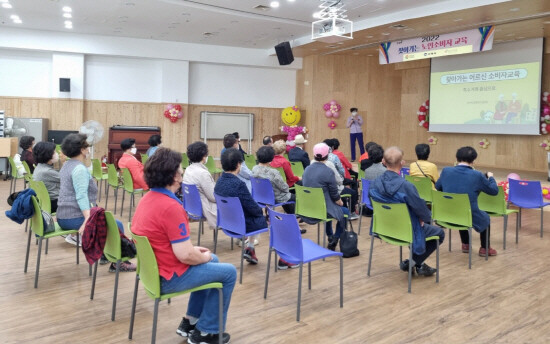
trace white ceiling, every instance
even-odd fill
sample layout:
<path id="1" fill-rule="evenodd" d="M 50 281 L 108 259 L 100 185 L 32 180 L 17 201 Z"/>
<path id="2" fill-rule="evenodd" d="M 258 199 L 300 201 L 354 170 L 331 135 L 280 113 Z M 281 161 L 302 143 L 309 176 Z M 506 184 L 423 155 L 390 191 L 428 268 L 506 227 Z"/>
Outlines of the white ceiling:
<path id="1" fill-rule="evenodd" d="M 12 6 L 11 10 L 0 7 L 0 27 L 9 27 L 138 38 L 254 48 L 269 48 L 280 42 L 306 36 L 311 33 L 311 22 L 315 20 L 312 14 L 318 10 L 319 0 L 279 0 L 281 6 L 264 11 L 252 9 L 257 5 L 269 6 L 271 0 L 81 0 L 0 0 L 0 2 L 8 1 Z M 343 0 L 348 11 L 349 18 L 353 21 L 361 21 L 404 12 L 413 15 L 415 8 L 443 2 L 439 0 Z M 71 6 L 73 29 L 65 29 L 62 6 Z M 14 14 L 18 15 L 23 24 L 15 24 L 9 17 Z M 460 3 L 465 1 L 457 0 L 448 2 Z M 204 36 L 205 32 L 211 33 L 210 37 Z"/>

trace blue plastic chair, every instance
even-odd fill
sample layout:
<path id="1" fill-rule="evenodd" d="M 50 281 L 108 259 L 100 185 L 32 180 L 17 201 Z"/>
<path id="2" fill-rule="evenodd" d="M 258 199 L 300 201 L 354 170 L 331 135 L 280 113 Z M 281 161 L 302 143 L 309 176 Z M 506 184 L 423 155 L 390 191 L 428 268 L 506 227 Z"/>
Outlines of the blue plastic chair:
<path id="1" fill-rule="evenodd" d="M 201 235 L 204 231 L 204 219 L 200 194 L 196 185 L 182 183 L 183 205 L 190 219 L 197 221 L 199 221 L 198 244 L 200 246 Z"/>
<path id="2" fill-rule="evenodd" d="M 303 264 L 308 262 L 308 289 L 311 289 L 311 262 L 317 260 L 333 256 L 338 256 L 340 260 L 340 308 L 343 308 L 343 253 L 331 251 L 316 244 L 309 239 L 303 239 L 301 235 L 298 223 L 294 215 L 278 213 L 268 208 L 270 220 L 270 244 L 265 285 L 264 294 L 264 299 L 266 299 L 267 295 L 271 257 L 271 252 L 275 252 L 275 266 L 277 259 L 277 254 L 286 261 L 293 264 L 299 264 L 299 278 L 298 289 L 297 312 L 296 320 L 300 322 L 300 312 Z"/>
<path id="3" fill-rule="evenodd" d="M 402 168 L 401 169 L 400 176 L 404 178 L 406 174 L 407 175 L 410 175 L 410 169 L 405 167 L 404 167 Z"/>
<path id="4" fill-rule="evenodd" d="M 541 238 L 543 237 L 543 207 L 550 205 L 550 202 L 543 202 L 542 191 L 540 181 L 529 181 L 509 179 L 509 194 L 508 201 L 519 208 L 519 227 L 521 227 L 522 208 L 531 208 L 529 209 L 541 208 L 540 234 Z"/>
<path id="5" fill-rule="evenodd" d="M 218 234 L 218 230 L 221 228 L 226 235 L 232 238 L 231 243 L 231 249 L 233 249 L 233 239 L 239 239 L 244 243 L 247 236 L 251 236 L 268 231 L 268 228 L 264 228 L 251 232 L 246 232 L 246 225 L 241 203 L 237 197 L 225 197 L 215 194 L 214 193 L 217 205 L 217 224 L 214 239 L 214 253 L 216 253 Z M 240 267 L 240 274 L 239 283 L 242 284 L 243 269 L 243 265 L 245 245 L 243 244 L 242 247 Z"/>
<path id="6" fill-rule="evenodd" d="M 281 203 L 276 203 L 272 184 L 269 179 L 257 178 L 251 177 L 252 193 L 253 199 L 263 207 L 275 207 L 295 203 L 294 201 L 290 201 Z"/>
<path id="7" fill-rule="evenodd" d="M 368 208 L 372 210 L 373 208 L 368 192 L 369 192 L 370 184 L 370 180 L 365 179 L 361 177 L 361 200 L 359 205 L 360 207 L 360 213 L 358 235 L 360 235 L 362 219 L 364 217 L 362 216 L 363 210 L 363 206 L 367 206 Z"/>

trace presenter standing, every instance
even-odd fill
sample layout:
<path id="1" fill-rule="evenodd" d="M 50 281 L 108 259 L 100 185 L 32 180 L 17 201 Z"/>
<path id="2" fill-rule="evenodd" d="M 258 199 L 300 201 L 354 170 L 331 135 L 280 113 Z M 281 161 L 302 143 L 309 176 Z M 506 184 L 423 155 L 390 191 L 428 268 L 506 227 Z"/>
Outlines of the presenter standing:
<path id="1" fill-rule="evenodd" d="M 364 152 L 363 137 L 362 128 L 363 120 L 361 116 L 357 112 L 357 108 L 350 108 L 351 116 L 347 120 L 346 127 L 350 128 L 350 135 L 351 157 L 351 161 L 354 162 L 356 158 L 355 143 L 357 141 L 359 145 L 361 156 Z"/>

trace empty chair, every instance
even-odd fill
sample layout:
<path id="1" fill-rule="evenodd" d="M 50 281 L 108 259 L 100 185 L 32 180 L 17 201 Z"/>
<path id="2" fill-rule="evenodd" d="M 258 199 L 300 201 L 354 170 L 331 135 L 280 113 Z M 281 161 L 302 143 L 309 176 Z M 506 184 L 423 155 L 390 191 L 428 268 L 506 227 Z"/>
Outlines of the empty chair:
<path id="1" fill-rule="evenodd" d="M 518 210 L 512 209 L 507 209 L 506 204 L 505 195 L 502 186 L 499 186 L 499 192 L 496 196 L 492 196 L 485 193 L 481 192 L 478 197 L 478 205 L 479 209 L 484 211 L 488 213 L 490 217 L 503 217 L 503 249 L 506 249 L 506 236 L 508 219 L 508 215 L 516 212 L 516 244 L 518 243 L 519 217 Z"/>
<path id="2" fill-rule="evenodd" d="M 528 208 L 535 209 L 540 208 L 541 212 L 540 214 L 541 218 L 540 225 L 540 236 L 543 237 L 543 207 L 550 205 L 550 202 L 543 202 L 541 183 L 538 181 L 528 181 L 509 179 L 509 194 L 508 201 L 512 204 L 519 207 L 519 225 L 521 228 L 521 220 L 522 208 Z"/>
<path id="3" fill-rule="evenodd" d="M 297 311 L 296 320 L 300 321 L 300 313 L 303 264 L 308 263 L 308 289 L 311 289 L 311 262 L 317 260 L 333 256 L 339 257 L 340 263 L 340 307 L 343 308 L 343 256 L 341 252 L 335 252 L 319 246 L 310 240 L 302 238 L 296 218 L 290 214 L 284 214 L 268 209 L 270 220 L 270 243 L 265 285 L 264 294 L 264 300 L 267 296 L 271 257 L 273 252 L 289 263 L 295 264 L 299 264 L 299 269 Z M 275 265 L 277 260 L 275 256 Z"/>

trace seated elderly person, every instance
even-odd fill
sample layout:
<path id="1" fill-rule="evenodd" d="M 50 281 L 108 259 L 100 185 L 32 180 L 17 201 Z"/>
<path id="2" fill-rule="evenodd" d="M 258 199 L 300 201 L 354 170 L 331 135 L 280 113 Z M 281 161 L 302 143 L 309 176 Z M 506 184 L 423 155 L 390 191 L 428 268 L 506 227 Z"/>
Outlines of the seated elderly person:
<path id="1" fill-rule="evenodd" d="M 345 170 L 340 160 L 337 155 L 333 153 L 333 149 L 334 143 L 333 139 L 326 139 L 322 142 L 329 146 L 329 152 L 328 161 L 332 162 L 335 166 L 338 172 L 341 176 L 345 178 Z"/>
<path id="2" fill-rule="evenodd" d="M 320 143 L 315 145 L 313 149 L 314 159 L 309 167 L 304 171 L 303 180 L 303 185 L 307 187 L 322 188 L 325 200 L 327 213 L 329 216 L 337 221 L 335 234 L 333 233 L 332 226 L 332 221 L 326 223 L 326 234 L 329 240 L 327 248 L 334 251 L 338 243 L 340 237 L 346 227 L 346 219 L 344 215 L 350 215 L 349 210 L 343 206 L 343 202 L 341 198 L 333 171 L 326 165 L 329 153 L 329 147 L 324 143 Z"/>
<path id="3" fill-rule="evenodd" d="M 267 179 L 271 182 L 273 189 L 276 203 L 282 203 L 290 201 L 295 201 L 295 195 L 290 193 L 288 185 L 284 181 L 279 171 L 271 167 L 270 164 L 273 160 L 275 153 L 273 148 L 269 146 L 264 146 L 259 148 L 256 153 L 258 164 L 252 170 L 253 177 L 258 178 Z M 287 214 L 294 214 L 295 210 L 295 204 L 291 203 L 282 206 L 284 210 Z"/>
<path id="4" fill-rule="evenodd" d="M 198 141 L 191 144 L 187 147 L 187 154 L 190 164 L 185 170 L 183 179 L 183 183 L 196 185 L 200 195 L 203 214 L 211 228 L 215 228 L 217 220 L 217 208 L 214 193 L 215 181 L 205 165 L 208 155 L 208 147 L 203 141 Z"/>
<path id="5" fill-rule="evenodd" d="M 382 175 L 386 171 L 386 167 L 384 165 L 382 161 L 384 154 L 383 148 L 379 145 L 374 145 L 369 147 L 368 151 L 369 155 L 369 159 L 373 164 L 365 170 L 365 179 L 371 181 L 375 180 L 378 176 Z"/>
<path id="6" fill-rule="evenodd" d="M 120 145 L 123 151 L 123 155 L 121 157 L 118 161 L 118 168 L 127 168 L 132 176 L 133 185 L 134 189 L 141 189 L 148 190 L 149 188 L 144 178 L 144 167 L 142 163 L 136 159 L 135 154 L 137 153 L 137 149 L 135 145 L 135 139 L 131 138 L 126 138 L 121 141 Z"/>
<path id="7" fill-rule="evenodd" d="M 267 221 L 263 214 L 262 209 L 253 199 L 245 184 L 237 177 L 242 166 L 245 166 L 241 152 L 235 148 L 228 148 L 222 154 L 221 161 L 224 172 L 220 177 L 217 182 L 214 190 L 215 194 L 225 197 L 237 197 L 241 204 L 244 214 L 246 225 L 246 232 L 252 232 L 267 227 Z M 244 252 L 244 257 L 250 264 L 257 264 L 258 260 L 255 253 L 254 244 L 257 236 L 250 237 Z"/>
<path id="8" fill-rule="evenodd" d="M 271 136 L 264 136 L 264 137 L 262 141 L 263 145 L 266 146 L 272 146 L 273 144 L 273 140 Z"/>
<path id="9" fill-rule="evenodd" d="M 223 284 L 223 322 L 225 327 L 229 305 L 236 280 L 236 269 L 232 264 L 220 263 L 217 257 L 206 248 L 193 245 L 190 239 L 190 228 L 187 215 L 180 200 L 173 194 L 181 187 L 182 179 L 181 154 L 166 148 L 159 148 L 148 161 L 145 171 L 145 179 L 151 190 L 140 200 L 133 218 L 131 229 L 134 234 L 147 237 L 153 249 L 158 265 L 161 293 L 166 294 L 194 288 L 209 283 L 219 282 Z M 207 289 L 191 293 L 186 314 L 176 332 L 183 337 L 188 337 L 188 342 L 193 344 L 206 343 L 218 343 L 219 336 L 223 335 L 223 343 L 229 343 L 230 335 L 218 327 L 218 291 L 214 289 Z"/>
<path id="10" fill-rule="evenodd" d="M 452 193 L 457 193 L 468 194 L 472 215 L 472 223 L 475 230 L 480 233 L 481 245 L 479 252 L 479 256 L 485 256 L 487 248 L 489 249 L 488 255 L 493 256 L 497 255 L 497 251 L 490 247 L 490 242 L 486 240 L 485 230 L 489 231 L 488 234 L 490 240 L 490 219 L 487 213 L 479 209 L 477 201 L 480 192 L 484 192 L 490 195 L 497 195 L 499 191 L 498 187 L 492 172 L 487 172 L 487 177 L 480 172 L 473 169 L 473 163 L 477 157 L 477 153 L 474 148 L 468 146 L 458 149 L 456 155 L 457 165 L 453 167 L 445 167 L 435 185 L 436 190 Z M 462 243 L 462 251 L 469 254 L 469 234 L 467 230 L 460 230 L 460 235 Z"/>
<path id="11" fill-rule="evenodd" d="M 44 141 L 36 144 L 33 148 L 33 155 L 37 165 L 32 176 L 34 181 L 42 181 L 47 189 L 50 198 L 51 208 L 51 212 L 54 213 L 57 211 L 57 204 L 60 186 L 60 175 L 58 171 L 54 169 L 53 164 L 59 161 L 59 154 L 55 151 L 56 145 L 52 142 Z"/>
<path id="12" fill-rule="evenodd" d="M 433 186 L 435 183 L 439 178 L 439 174 L 437 166 L 433 163 L 427 161 L 430 153 L 430 148 L 428 144 L 416 144 L 415 150 L 418 160 L 410 164 L 410 170 L 409 174 L 412 176 L 426 177 L 430 179 Z"/>
<path id="13" fill-rule="evenodd" d="M 427 207 L 424 200 L 420 198 L 415 186 L 400 176 L 400 172 L 403 165 L 403 153 L 401 149 L 397 147 L 390 147 L 384 153 L 384 163 L 388 169 L 372 183 L 369 190 L 369 196 L 375 201 L 385 203 L 406 203 L 409 211 L 413 228 L 414 238 L 412 246 L 415 269 L 418 275 L 429 276 L 433 275 L 437 270 L 427 265 L 425 261 L 437 247 L 437 242 L 434 240 L 426 241 L 425 238 L 438 235 L 440 244 L 444 241 L 445 232 L 441 228 L 429 224 L 431 221 L 431 212 Z M 410 263 L 408 259 L 400 263 L 400 268 L 404 271 L 408 271 Z"/>
<path id="14" fill-rule="evenodd" d="M 161 139 L 161 135 L 155 134 L 153 136 L 152 134 L 148 140 L 149 147 L 146 153 L 148 157 L 151 157 L 156 151 L 160 146 L 161 142 L 162 143 Z"/>
<path id="15" fill-rule="evenodd" d="M 288 153 L 289 161 L 294 162 L 301 162 L 304 169 L 310 165 L 310 159 L 308 153 L 304 149 L 304 144 L 308 141 L 304 139 L 303 135 L 299 134 L 300 135 L 296 135 L 294 142 L 295 142 L 295 147 L 291 148 Z"/>
<path id="16" fill-rule="evenodd" d="M 250 178 L 252 175 L 252 173 L 246 164 L 242 164 L 238 175 L 237 176 L 240 180 L 244 182 L 249 192 L 251 193 L 251 185 Z M 227 134 L 224 136 L 223 143 L 224 147 L 221 152 L 222 156 L 226 149 L 232 148 L 239 149 L 240 145 L 237 137 L 233 134 Z M 240 151 L 242 156 L 244 161 L 244 152 Z"/>
<path id="17" fill-rule="evenodd" d="M 377 143 L 370 141 L 365 146 L 365 153 L 361 155 L 360 160 L 360 169 L 364 171 L 365 170 L 372 165 L 372 161 L 369 159 L 368 150 L 371 146 L 376 145 L 377 145 Z"/>
<path id="18" fill-rule="evenodd" d="M 35 142 L 35 138 L 32 136 L 21 136 L 19 144 L 22 150 L 22 152 L 20 158 L 20 162 L 25 161 L 30 169 L 30 173 L 33 173 L 34 171 L 35 166 L 36 162 L 34 159 L 32 148 L 33 148 Z"/>
<path id="19" fill-rule="evenodd" d="M 286 143 L 282 140 L 278 140 L 273 144 L 273 148 L 275 153 L 273 160 L 270 164 L 271 167 L 276 168 L 282 168 L 284 172 L 288 186 L 291 187 L 295 184 L 301 185 L 301 178 L 294 175 L 291 168 L 290 162 L 283 156 L 286 151 Z"/>

